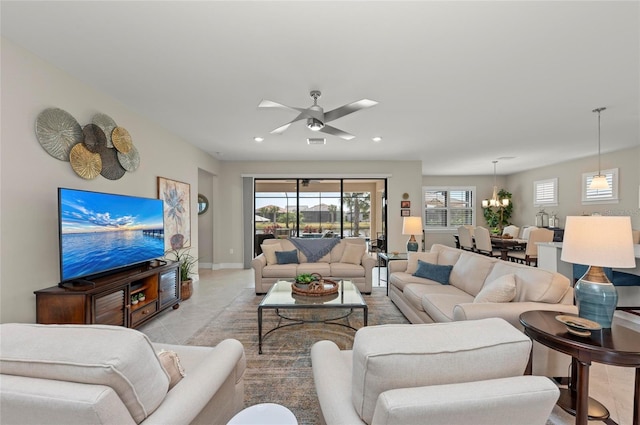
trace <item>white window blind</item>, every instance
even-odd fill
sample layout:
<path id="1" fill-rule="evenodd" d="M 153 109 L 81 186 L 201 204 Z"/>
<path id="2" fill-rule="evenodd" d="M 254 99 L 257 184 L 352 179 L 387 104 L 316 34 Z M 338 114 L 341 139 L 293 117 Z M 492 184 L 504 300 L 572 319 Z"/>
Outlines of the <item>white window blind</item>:
<path id="1" fill-rule="evenodd" d="M 601 170 L 601 174 L 605 176 L 609 185 L 609 189 L 588 189 L 591 182 L 598 172 L 583 173 L 582 178 L 582 204 L 593 204 L 618 203 L 618 168 L 615 169 Z"/>
<path id="2" fill-rule="evenodd" d="M 535 207 L 546 206 L 558 206 L 558 178 L 553 178 L 544 180 L 534 181 L 534 198 L 533 203 Z"/>
<path id="3" fill-rule="evenodd" d="M 424 199 L 424 221 L 426 230 L 438 230 L 455 229 L 462 225 L 474 225 L 475 218 L 474 205 L 475 187 L 423 187 Z"/>

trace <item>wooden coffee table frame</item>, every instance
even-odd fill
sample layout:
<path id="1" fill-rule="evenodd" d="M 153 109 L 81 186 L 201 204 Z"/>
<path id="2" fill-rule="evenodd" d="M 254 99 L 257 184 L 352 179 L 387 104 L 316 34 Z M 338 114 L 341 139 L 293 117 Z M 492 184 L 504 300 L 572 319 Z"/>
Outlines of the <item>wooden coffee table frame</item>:
<path id="1" fill-rule="evenodd" d="M 348 281 L 349 288 L 345 291 L 345 281 L 340 281 L 337 297 L 328 295 L 325 303 L 321 297 L 302 297 L 293 295 L 289 298 L 285 296 L 273 301 L 272 292 L 286 292 L 287 286 L 289 294 L 291 282 L 279 281 L 270 288 L 258 307 L 258 322 L 259 354 L 262 354 L 262 345 L 265 337 L 278 329 L 308 323 L 321 323 L 342 326 L 356 331 L 358 330 L 349 324 L 335 322 L 339 320 L 349 317 L 355 309 L 363 309 L 363 327 L 368 325 L 368 307 L 357 287 Z M 349 309 L 346 313 L 338 316 L 319 320 L 307 320 L 291 317 L 281 312 L 281 310 L 299 310 L 305 310 L 313 309 L 342 310 Z M 279 318 L 276 326 L 263 334 L 263 313 L 264 309 L 271 309 L 275 311 Z M 282 320 L 291 321 L 282 325 Z M 346 293 L 348 300 L 344 302 Z M 308 302 L 303 301 L 307 298 Z"/>
<path id="2" fill-rule="evenodd" d="M 610 365 L 635 368 L 634 400 L 633 411 L 633 425 L 639 425 L 640 417 L 640 333 L 618 324 L 615 317 L 611 328 L 593 332 L 590 337 L 575 336 L 567 332 L 566 327 L 555 319 L 556 315 L 565 313 L 546 311 L 529 311 L 520 315 L 520 321 L 524 328 L 524 333 L 536 341 L 546 346 L 572 356 L 571 377 L 569 389 L 561 389 L 561 395 L 557 404 L 566 411 L 576 415 L 576 425 L 587 425 L 589 419 L 600 420 L 607 420 L 607 423 L 616 423 L 609 419 L 609 412 L 603 405 L 588 396 L 589 378 L 589 368 L 592 361 Z"/>

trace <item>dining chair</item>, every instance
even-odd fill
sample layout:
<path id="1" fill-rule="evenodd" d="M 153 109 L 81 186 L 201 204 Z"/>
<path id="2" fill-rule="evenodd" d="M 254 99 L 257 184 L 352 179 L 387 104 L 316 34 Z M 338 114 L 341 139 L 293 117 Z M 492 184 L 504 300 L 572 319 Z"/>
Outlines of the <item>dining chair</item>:
<path id="1" fill-rule="evenodd" d="M 507 254 L 509 260 L 525 264 L 531 266 L 537 267 L 537 259 L 538 249 L 537 242 L 553 242 L 554 232 L 552 230 L 541 228 L 536 228 L 529 233 L 526 247 L 524 251 L 512 251 Z"/>
<path id="2" fill-rule="evenodd" d="M 514 238 L 517 238 L 519 234 L 519 227 L 514 225 L 507 225 L 503 230 L 503 235 L 509 235 Z"/>
<path id="3" fill-rule="evenodd" d="M 522 233 L 520 238 L 526 240 L 528 240 L 530 236 L 531 231 L 538 229 L 538 227 L 534 226 L 527 226 L 523 228 Z"/>
<path id="4" fill-rule="evenodd" d="M 458 232 L 460 247 L 461 249 L 469 251 L 474 251 L 474 247 L 471 232 L 469 228 L 465 226 L 461 226 L 458 228 Z"/>
<path id="5" fill-rule="evenodd" d="M 487 256 L 500 258 L 502 254 L 500 249 L 494 249 L 492 245 L 491 240 L 489 229 L 479 226 L 475 228 L 474 236 L 476 252 Z"/>

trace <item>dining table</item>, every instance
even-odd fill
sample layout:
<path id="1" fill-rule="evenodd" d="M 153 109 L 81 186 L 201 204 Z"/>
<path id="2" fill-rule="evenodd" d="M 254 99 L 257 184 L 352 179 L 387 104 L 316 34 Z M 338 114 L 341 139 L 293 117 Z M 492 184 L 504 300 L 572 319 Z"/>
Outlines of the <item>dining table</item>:
<path id="1" fill-rule="evenodd" d="M 518 249 L 522 250 L 526 249 L 527 240 L 523 239 L 511 238 L 504 238 L 500 236 L 491 236 L 491 243 L 493 247 L 501 251 L 501 259 L 506 261 L 508 258 L 508 251 Z"/>

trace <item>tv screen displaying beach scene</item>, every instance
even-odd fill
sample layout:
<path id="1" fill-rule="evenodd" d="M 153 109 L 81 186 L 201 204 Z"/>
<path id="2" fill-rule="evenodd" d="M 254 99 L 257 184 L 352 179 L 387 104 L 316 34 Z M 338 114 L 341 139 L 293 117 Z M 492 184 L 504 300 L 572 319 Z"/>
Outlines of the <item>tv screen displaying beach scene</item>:
<path id="1" fill-rule="evenodd" d="M 163 200 L 62 188 L 58 189 L 60 253 L 60 273 L 62 282 L 98 275 L 110 271 L 150 261 L 164 256 L 164 233 Z"/>

